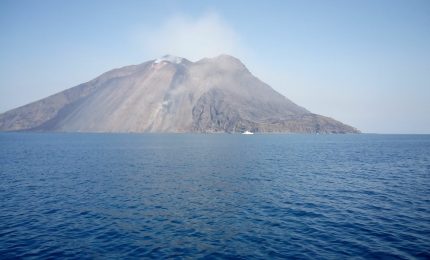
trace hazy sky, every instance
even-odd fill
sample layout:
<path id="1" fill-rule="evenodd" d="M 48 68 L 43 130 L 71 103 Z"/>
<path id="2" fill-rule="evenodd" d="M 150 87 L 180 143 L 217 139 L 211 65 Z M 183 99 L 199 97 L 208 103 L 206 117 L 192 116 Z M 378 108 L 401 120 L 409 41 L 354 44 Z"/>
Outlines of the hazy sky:
<path id="1" fill-rule="evenodd" d="M 366 132 L 387 133 L 430 133 L 430 1 L 407 0 L 295 1 L 100 1 L 37 1 L 1 0 L 0 5 L 0 113 L 87 81 L 112 68 L 141 63 L 167 53 L 184 57 L 194 61 L 204 57 L 211 57 L 223 53 L 231 54 L 241 59 L 253 74 L 296 103 L 314 112 L 335 118 Z"/>

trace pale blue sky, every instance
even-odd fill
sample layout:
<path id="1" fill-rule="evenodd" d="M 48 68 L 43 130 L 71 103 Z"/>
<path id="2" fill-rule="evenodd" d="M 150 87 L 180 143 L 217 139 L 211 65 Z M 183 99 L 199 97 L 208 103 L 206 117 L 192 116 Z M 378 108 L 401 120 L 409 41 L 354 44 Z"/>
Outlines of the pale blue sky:
<path id="1" fill-rule="evenodd" d="M 222 53 L 231 54 L 241 59 L 255 75 L 298 104 L 314 112 L 332 117 L 354 126 L 365 132 L 390 133 L 430 133 L 430 0 L 311 1 L 36 1 L 2 0 L 0 4 L 0 113 L 87 81 L 112 68 L 140 63 L 167 53 L 182 56 L 193 60 Z"/>

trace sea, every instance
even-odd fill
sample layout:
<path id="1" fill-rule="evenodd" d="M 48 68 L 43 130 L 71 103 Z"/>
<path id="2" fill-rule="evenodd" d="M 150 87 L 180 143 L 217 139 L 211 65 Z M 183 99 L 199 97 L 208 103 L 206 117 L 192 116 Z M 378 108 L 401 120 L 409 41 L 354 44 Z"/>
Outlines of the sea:
<path id="1" fill-rule="evenodd" d="M 329 135 L 269 134 L 242 135 L 238 134 L 94 134 L 72 133 L 0 133 L 0 259 L 166 259 L 430 259 L 430 135 L 398 135 L 364 134 Z"/>

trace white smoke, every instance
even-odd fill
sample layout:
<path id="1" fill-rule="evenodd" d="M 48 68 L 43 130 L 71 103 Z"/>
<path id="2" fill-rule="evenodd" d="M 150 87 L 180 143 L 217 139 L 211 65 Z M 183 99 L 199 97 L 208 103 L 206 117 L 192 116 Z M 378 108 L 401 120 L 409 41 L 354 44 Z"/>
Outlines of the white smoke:
<path id="1" fill-rule="evenodd" d="M 150 53 L 156 57 L 169 54 L 186 58 L 192 61 L 195 61 L 205 57 L 213 57 L 222 54 L 228 54 L 236 56 L 240 56 L 244 52 L 245 48 L 241 43 L 238 35 L 231 26 L 226 23 L 215 13 L 209 13 L 197 18 L 192 18 L 181 15 L 174 16 L 164 21 L 160 26 L 145 33 L 145 37 L 142 39 L 145 52 Z"/>

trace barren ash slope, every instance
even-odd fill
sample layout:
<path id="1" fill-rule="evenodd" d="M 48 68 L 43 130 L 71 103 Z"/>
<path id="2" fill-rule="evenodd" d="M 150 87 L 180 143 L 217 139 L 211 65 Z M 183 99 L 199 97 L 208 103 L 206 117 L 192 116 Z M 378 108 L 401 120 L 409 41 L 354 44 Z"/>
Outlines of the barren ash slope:
<path id="1" fill-rule="evenodd" d="M 222 55 L 214 58 L 205 58 L 196 62 L 191 62 L 183 58 L 167 56 L 138 65 L 134 65 L 112 70 L 90 81 L 40 100 L 9 111 L 0 115 L 0 131 L 49 131 L 72 132 L 241 132 L 248 130 L 255 132 L 328 133 L 359 133 L 357 129 L 330 118 L 315 114 L 295 104 L 252 75 L 240 61 L 232 56 Z"/>

